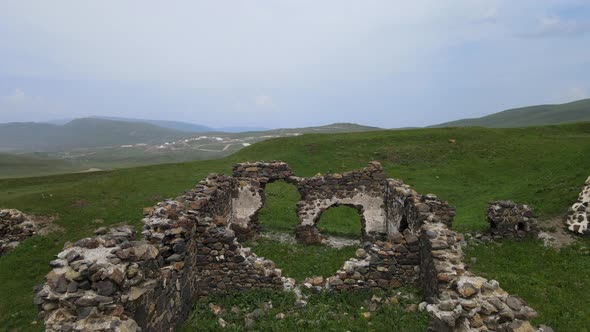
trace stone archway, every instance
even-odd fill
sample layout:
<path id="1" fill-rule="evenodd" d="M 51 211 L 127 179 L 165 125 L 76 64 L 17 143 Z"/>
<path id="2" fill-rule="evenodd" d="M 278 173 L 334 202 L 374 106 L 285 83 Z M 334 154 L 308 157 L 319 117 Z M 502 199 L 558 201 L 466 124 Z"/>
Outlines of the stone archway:
<path id="1" fill-rule="evenodd" d="M 282 180 L 288 183 L 296 185 L 300 179 L 293 175 L 292 171 L 286 163 L 279 161 L 273 161 L 269 163 L 262 162 L 248 163 L 240 163 L 233 166 L 233 177 L 239 181 L 236 189 L 232 196 L 232 212 L 230 220 L 230 226 L 240 241 L 254 237 L 260 232 L 260 226 L 258 220 L 258 215 L 260 211 L 264 206 L 266 197 L 264 190 L 267 184 Z"/>

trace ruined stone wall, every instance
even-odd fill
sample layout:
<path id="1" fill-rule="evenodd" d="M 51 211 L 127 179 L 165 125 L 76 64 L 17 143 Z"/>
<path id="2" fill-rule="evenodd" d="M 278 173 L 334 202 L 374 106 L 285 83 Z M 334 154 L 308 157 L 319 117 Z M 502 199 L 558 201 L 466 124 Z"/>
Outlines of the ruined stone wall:
<path id="1" fill-rule="evenodd" d="M 325 288 L 341 291 L 363 288 L 397 288 L 416 284 L 418 277 L 420 258 L 418 237 L 407 230 L 404 234 L 398 233 L 387 241 L 366 242 L 363 248 L 356 250 L 356 258 L 347 260 L 334 276 L 327 278 Z"/>
<path id="2" fill-rule="evenodd" d="M 267 163 L 260 161 L 252 163 L 247 162 L 245 163 L 239 163 L 233 166 L 233 177 L 238 178 L 249 178 L 260 179 L 264 186 L 267 182 L 272 182 L 278 180 L 284 180 L 288 182 L 296 181 L 292 171 L 286 163 L 279 161 L 274 161 Z"/>
<path id="3" fill-rule="evenodd" d="M 505 293 L 495 281 L 474 276 L 464 265 L 458 234 L 448 229 L 454 215 L 454 209 L 433 195 L 420 195 L 399 180 L 386 179 L 380 164 L 374 161 L 363 169 L 342 174 L 331 174 L 305 179 L 295 177 L 285 163 L 260 163 L 236 164 L 233 177 L 211 174 L 184 195 L 172 200 L 166 200 L 144 211 L 142 240 L 136 241 L 133 229 L 126 227 L 97 229 L 96 236 L 67 244 L 50 265 L 53 269 L 46 277 L 47 282 L 39 288 L 35 300 L 48 331 L 171 331 L 187 317 L 196 297 L 254 288 L 293 289 L 293 280 L 283 277 L 272 261 L 258 257 L 238 242 L 237 236 L 249 237 L 257 232 L 256 214 L 264 202 L 263 187 L 270 181 L 284 179 L 297 185 L 303 199 L 296 207 L 302 219 L 297 231 L 303 226 L 313 231 L 322 211 L 333 205 L 349 204 L 358 208 L 363 219 L 366 242 L 334 275 L 326 279 L 312 278 L 313 286 L 338 291 L 344 291 L 362 288 L 395 288 L 407 285 L 419 285 L 429 302 L 427 308 L 435 331 L 533 330 L 528 321 L 536 313 L 522 301 Z"/>
<path id="4" fill-rule="evenodd" d="M 487 220 L 490 226 L 489 233 L 493 239 L 523 239 L 530 235 L 536 236 L 540 230 L 535 216 L 531 208 L 526 205 L 518 204 L 511 201 L 494 201 L 489 203 L 486 213 Z"/>
<path id="5" fill-rule="evenodd" d="M 456 210 L 446 202 L 439 200 L 435 194 L 420 195 L 408 185 L 399 180 L 393 179 L 387 179 L 387 188 L 385 200 L 386 204 L 387 223 L 386 227 L 389 236 L 408 229 L 414 233 L 418 233 L 422 225 L 426 223 L 442 223 L 450 227 Z"/>
<path id="6" fill-rule="evenodd" d="M 458 234 L 449 230 L 444 224 L 437 223 L 423 225 L 420 236 L 421 257 L 420 272 L 420 284 L 429 302 L 426 309 L 431 317 L 431 330 L 440 332 L 453 331 L 535 331 L 528 321 L 538 315 L 521 299 L 510 295 L 500 288 L 497 281 L 478 277 L 466 269 L 463 260 L 463 255 Z"/>
<path id="7" fill-rule="evenodd" d="M 211 175 L 183 196 L 162 202 L 145 211 L 143 241 L 135 241 L 132 229 L 126 227 L 109 230 L 99 230 L 100 236 L 81 240 L 73 244 L 67 244 L 56 260 L 50 264 L 53 269 L 46 277 L 47 281 L 38 292 L 35 299 L 48 331 L 138 331 L 140 327 L 145 331 L 170 331 L 185 319 L 197 296 L 221 291 L 259 287 L 264 288 L 282 288 L 284 280 L 272 262 L 260 258 L 245 249 L 237 242 L 234 231 L 228 226 L 233 216 L 232 200 L 236 193 L 235 178 Z"/>
<path id="8" fill-rule="evenodd" d="M 590 206 L 589 208 L 590 200 L 590 178 L 589 176 L 585 183 L 585 186 L 580 193 L 577 201 L 573 204 L 569 210 L 569 214 L 566 223 L 568 230 L 580 234 L 590 234 Z"/>
<path id="9" fill-rule="evenodd" d="M 18 210 L 12 209 L 0 209 L 0 256 L 7 252 L 12 250 L 25 239 L 36 234 L 39 227 L 35 222 L 32 217 Z"/>
<path id="10" fill-rule="evenodd" d="M 314 177 L 300 179 L 297 185 L 302 200 L 297 204 L 297 214 L 300 220 L 296 233 L 299 240 L 305 243 L 319 243 L 320 240 L 315 226 L 323 212 L 332 206 L 347 205 L 356 208 L 361 216 L 363 239 L 383 239 L 387 233 L 385 220 L 386 216 L 385 207 L 385 176 L 382 166 L 377 162 L 371 162 L 368 166 L 362 169 L 339 174 L 318 175 Z"/>

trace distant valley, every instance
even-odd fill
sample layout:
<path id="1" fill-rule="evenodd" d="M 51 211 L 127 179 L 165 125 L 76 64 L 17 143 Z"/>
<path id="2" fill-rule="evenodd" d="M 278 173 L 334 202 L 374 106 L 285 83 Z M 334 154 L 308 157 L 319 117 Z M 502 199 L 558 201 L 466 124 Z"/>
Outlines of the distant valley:
<path id="1" fill-rule="evenodd" d="M 51 123 L 10 123 L 0 124 L 0 178 L 11 177 L 43 175 L 94 170 L 107 170 L 125 167 L 221 158 L 227 156 L 253 144 L 268 139 L 315 133 L 323 134 L 372 131 L 380 128 L 348 123 L 338 123 L 315 127 L 256 130 L 263 128 L 239 127 L 213 128 L 205 125 L 176 121 L 135 119 L 115 117 L 92 117 L 69 120 L 58 120 Z M 524 127 L 590 121 L 590 98 L 560 105 L 542 105 L 511 109 L 479 118 L 458 120 L 430 126 L 434 128 L 474 126 L 491 127 Z"/>
<path id="2" fill-rule="evenodd" d="M 62 125 L 43 123 L 16 123 L 0 124 L 0 178 L 24 176 L 43 175 L 91 170 L 99 170 L 155 164 L 221 158 L 257 142 L 272 138 L 291 136 L 297 136 L 308 133 L 336 133 L 378 130 L 379 128 L 346 123 L 339 123 L 316 127 L 276 129 L 263 131 L 251 131 L 235 133 L 227 132 L 199 132 L 207 127 L 196 125 L 190 129 L 188 123 L 163 121 L 169 127 L 174 126 L 178 129 L 167 128 L 153 123 L 96 118 L 84 118 L 73 120 Z M 182 131 L 177 128 L 196 131 Z"/>

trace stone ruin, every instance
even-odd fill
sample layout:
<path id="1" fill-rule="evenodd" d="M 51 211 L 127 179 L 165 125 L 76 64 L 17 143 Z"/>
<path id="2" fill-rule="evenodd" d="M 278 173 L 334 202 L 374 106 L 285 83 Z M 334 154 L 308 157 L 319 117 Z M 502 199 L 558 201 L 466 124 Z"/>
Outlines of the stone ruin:
<path id="1" fill-rule="evenodd" d="M 567 228 L 571 231 L 578 234 L 590 234 L 590 206 L 589 208 L 590 200 L 590 177 L 588 177 L 585 183 L 585 186 L 580 193 L 577 201 L 573 204 L 569 210 L 569 214 L 566 223 Z"/>
<path id="2" fill-rule="evenodd" d="M 40 227 L 32 216 L 25 214 L 18 210 L 12 209 L 0 209 L 0 256 L 15 248 L 25 239 L 36 234 Z"/>
<path id="3" fill-rule="evenodd" d="M 461 235 L 449 230 L 455 210 L 433 195 L 420 195 L 399 180 L 387 179 L 379 162 L 371 162 L 366 168 L 341 174 L 318 175 L 311 178 L 296 178 L 285 162 L 236 164 L 232 176 L 211 174 L 182 196 L 161 202 L 144 212 L 142 239 L 136 241 L 133 229 L 126 227 L 97 230 L 96 236 L 68 244 L 49 265 L 53 268 L 46 277 L 46 283 L 38 287 L 35 301 L 48 331 L 172 331 L 187 317 L 196 298 L 212 294 L 232 292 L 254 288 L 292 290 L 297 286 L 292 278 L 285 278 L 273 262 L 257 256 L 240 244 L 239 240 L 255 236 L 259 229 L 257 214 L 264 203 L 264 187 L 268 182 L 284 180 L 297 186 L 302 199 L 295 207 L 301 222 L 293 229 L 302 243 L 316 243 L 321 236 L 315 227 L 321 213 L 334 205 L 352 205 L 360 212 L 364 246 L 332 276 L 318 281 L 316 286 L 333 292 L 364 288 L 395 288 L 410 284 L 422 289 L 428 303 L 426 309 L 432 318 L 431 329 L 437 331 L 536 331 L 528 321 L 537 314 L 524 301 L 503 291 L 496 281 L 478 277 L 466 270 L 460 243 Z"/>
<path id="4" fill-rule="evenodd" d="M 518 240 L 523 239 L 529 236 L 537 237 L 540 231 L 537 220 L 531 208 L 526 205 L 521 204 L 517 204 L 511 201 L 491 201 L 486 211 L 486 217 L 490 227 L 488 231 L 492 239 L 514 239 Z"/>

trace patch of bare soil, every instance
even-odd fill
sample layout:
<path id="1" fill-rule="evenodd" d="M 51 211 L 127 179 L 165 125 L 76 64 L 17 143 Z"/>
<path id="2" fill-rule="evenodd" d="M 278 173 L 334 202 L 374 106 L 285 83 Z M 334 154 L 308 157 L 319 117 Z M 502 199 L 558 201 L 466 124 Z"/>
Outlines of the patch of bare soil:
<path id="1" fill-rule="evenodd" d="M 572 244 L 576 241 L 576 237 L 567 230 L 565 224 L 565 217 L 556 217 L 550 219 L 539 221 L 539 225 L 542 231 L 539 234 L 539 239 L 543 240 L 545 246 L 549 247 L 553 247 L 557 249 L 568 246 Z"/>
<path id="2" fill-rule="evenodd" d="M 38 226 L 36 233 L 38 235 L 45 236 L 51 233 L 58 232 L 64 232 L 64 227 L 55 224 L 56 217 L 36 216 L 31 216 L 32 220 Z"/>
<path id="3" fill-rule="evenodd" d="M 358 240 L 339 237 L 329 236 L 324 236 L 321 243 L 326 246 L 338 249 L 345 247 L 352 246 L 360 246 L 360 241 Z M 295 236 L 290 234 L 277 232 L 267 232 L 260 234 L 260 237 L 283 243 L 288 243 L 292 244 L 297 243 Z"/>

